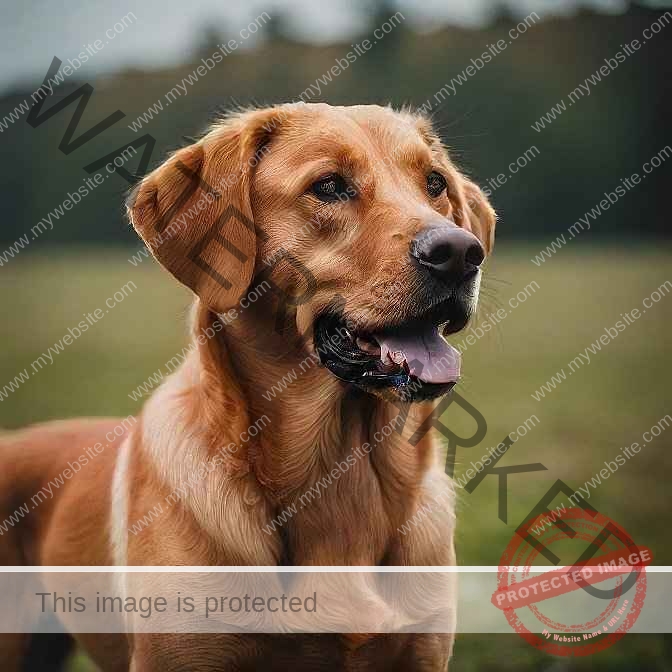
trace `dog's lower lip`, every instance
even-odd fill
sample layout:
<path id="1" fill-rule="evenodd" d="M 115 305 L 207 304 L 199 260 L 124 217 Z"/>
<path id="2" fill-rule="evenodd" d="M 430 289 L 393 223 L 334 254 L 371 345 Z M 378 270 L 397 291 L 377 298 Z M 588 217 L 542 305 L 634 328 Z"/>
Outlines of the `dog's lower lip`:
<path id="1" fill-rule="evenodd" d="M 440 324 L 439 327 L 439 333 L 445 338 L 459 332 L 464 329 L 468 322 L 468 318 L 465 314 L 464 318 L 456 319 L 449 320 Z"/>

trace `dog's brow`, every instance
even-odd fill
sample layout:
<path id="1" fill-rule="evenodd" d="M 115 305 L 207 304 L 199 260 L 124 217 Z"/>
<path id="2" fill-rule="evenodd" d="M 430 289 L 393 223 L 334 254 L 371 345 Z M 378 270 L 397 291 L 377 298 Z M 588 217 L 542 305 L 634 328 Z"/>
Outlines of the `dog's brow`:
<path id="1" fill-rule="evenodd" d="M 312 160 L 302 164 L 296 174 L 295 179 L 298 181 L 303 181 L 337 172 L 342 168 L 338 161 L 332 158 L 323 158 Z"/>
<path id="2" fill-rule="evenodd" d="M 353 155 L 352 149 L 343 147 L 331 152 L 329 156 L 313 159 L 302 163 L 297 173 L 297 178 L 305 180 L 333 173 L 357 174 L 358 172 L 362 172 L 365 167 L 364 162 Z"/>
<path id="3" fill-rule="evenodd" d="M 432 152 L 428 146 L 415 142 L 402 144 L 394 152 L 397 157 L 398 163 L 402 166 L 411 169 L 425 168 L 431 165 L 434 157 Z"/>

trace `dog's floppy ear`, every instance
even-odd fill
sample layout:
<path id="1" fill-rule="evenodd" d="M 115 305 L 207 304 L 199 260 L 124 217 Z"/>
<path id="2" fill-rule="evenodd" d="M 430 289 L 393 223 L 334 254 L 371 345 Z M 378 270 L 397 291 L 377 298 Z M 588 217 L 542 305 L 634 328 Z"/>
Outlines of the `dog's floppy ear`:
<path id="1" fill-rule="evenodd" d="M 191 288 L 212 310 L 222 313 L 234 306 L 250 284 L 254 271 L 258 236 L 264 237 L 264 233 L 255 229 L 249 194 L 250 178 L 259 157 L 259 151 L 274 125 L 275 111 L 271 109 L 238 114 L 218 124 L 201 140 L 176 152 L 162 165 L 144 178 L 129 200 L 127 208 L 129 217 L 136 230 L 157 260 L 181 282 Z"/>
<path id="2" fill-rule="evenodd" d="M 486 254 L 490 254 L 494 243 L 494 239 L 496 219 L 496 214 L 482 190 L 475 183 L 462 176 L 462 187 L 464 194 L 464 198 L 466 202 L 465 209 L 468 216 L 471 230 L 481 242 L 485 248 Z"/>

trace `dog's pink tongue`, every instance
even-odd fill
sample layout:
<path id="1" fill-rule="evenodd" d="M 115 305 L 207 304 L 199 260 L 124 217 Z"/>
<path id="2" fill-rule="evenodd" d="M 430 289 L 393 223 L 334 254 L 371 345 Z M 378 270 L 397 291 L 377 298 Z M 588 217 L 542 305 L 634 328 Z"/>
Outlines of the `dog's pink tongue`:
<path id="1" fill-rule="evenodd" d="M 388 361 L 388 357 L 398 364 L 408 363 L 410 373 L 425 382 L 436 383 L 458 382 L 460 370 L 460 353 L 443 339 L 436 328 L 417 334 L 409 334 L 385 336 L 377 336 L 381 349 L 381 358 L 383 362 Z"/>

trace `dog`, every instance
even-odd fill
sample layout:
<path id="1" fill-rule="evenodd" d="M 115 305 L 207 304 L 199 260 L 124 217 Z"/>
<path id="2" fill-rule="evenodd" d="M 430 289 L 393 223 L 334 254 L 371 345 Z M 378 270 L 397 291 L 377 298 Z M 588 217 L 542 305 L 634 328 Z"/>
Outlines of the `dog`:
<path id="1" fill-rule="evenodd" d="M 187 565 L 354 566 L 455 565 L 452 505 L 401 535 L 398 528 L 424 505 L 451 491 L 451 481 L 443 472 L 434 431 L 411 447 L 407 438 L 459 379 L 459 354 L 443 338 L 464 328 L 476 308 L 483 263 L 492 247 L 496 215 L 482 191 L 455 167 L 428 120 L 412 111 L 372 106 L 333 107 L 326 104 L 288 104 L 236 112 L 214 124 L 201 139 L 179 150 L 140 182 L 128 203 L 129 220 L 160 264 L 194 292 L 193 347 L 183 364 L 152 395 L 131 427 L 112 419 L 79 419 L 48 423 L 5 434 L 0 445 L 0 520 L 9 515 L 95 444 L 108 447 L 0 538 L 0 565 L 61 566 Z M 74 636 L 103 671 L 268 670 L 446 670 L 454 639 L 451 634 L 151 634 Z M 269 534 L 268 525 L 358 445 L 376 444 L 347 468 L 335 484 Z M 30 635 L 0 635 L 3 670 L 27 670 L 37 651 Z M 129 533 L 130 526 L 179 488 L 185 475 L 210 459 L 211 470 L 140 533 Z M 57 669 L 66 648 L 54 645 L 40 669 Z M 397 416 L 404 419 L 403 430 L 380 434 Z"/>

